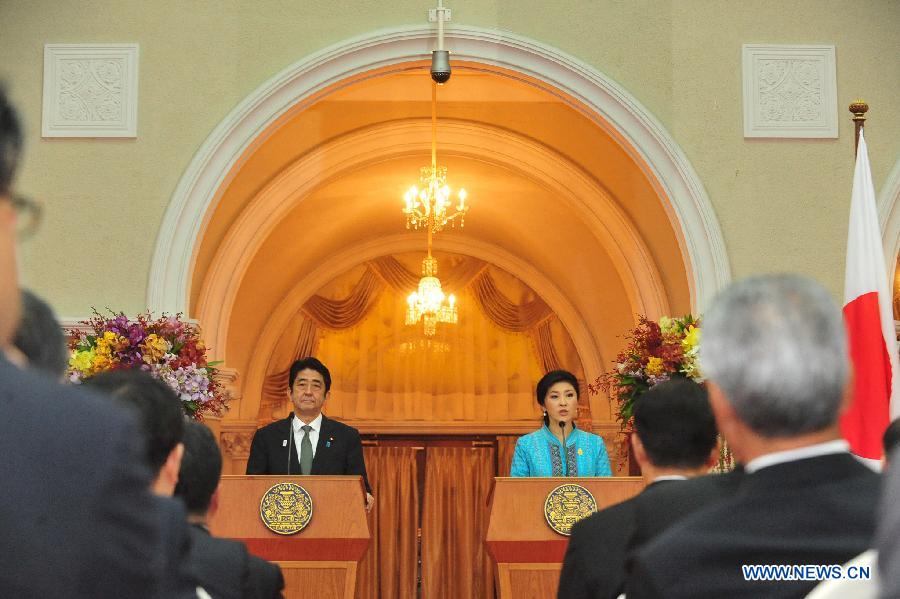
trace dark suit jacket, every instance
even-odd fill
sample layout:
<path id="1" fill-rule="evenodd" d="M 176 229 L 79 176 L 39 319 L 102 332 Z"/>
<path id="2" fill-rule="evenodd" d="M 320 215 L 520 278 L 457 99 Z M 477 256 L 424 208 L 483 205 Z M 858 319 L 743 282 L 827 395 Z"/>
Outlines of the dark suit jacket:
<path id="1" fill-rule="evenodd" d="M 631 551 L 668 527 L 684 516 L 710 502 L 725 496 L 730 491 L 726 481 L 734 480 L 734 474 L 706 476 L 687 481 L 667 480 L 652 483 L 637 496 L 607 508 L 579 522 L 573 527 L 562 569 L 558 591 L 559 599 L 615 598 L 625 590 L 627 556 Z M 639 534 L 640 540 L 634 538 Z"/>
<path id="2" fill-rule="evenodd" d="M 265 560 L 252 554 L 248 554 L 248 575 L 247 596 L 262 599 L 283 599 L 282 591 L 285 585 L 282 572 L 278 565 Z"/>
<path id="3" fill-rule="evenodd" d="M 359 475 L 363 477 L 366 491 L 371 493 L 364 462 L 360 435 L 356 429 L 323 416 L 311 472 L 312 475 Z M 246 474 L 275 474 L 300 475 L 300 467 L 291 424 L 293 415 L 275 422 L 256 431 L 252 442 L 246 470 Z"/>
<path id="4" fill-rule="evenodd" d="M 900 597 L 900 448 L 896 448 L 889 457 L 889 465 L 885 475 L 883 497 L 880 507 L 880 522 L 876 542 L 882 597 Z"/>
<path id="5" fill-rule="evenodd" d="M 762 597 L 773 598 L 804 597 L 815 585 L 816 581 L 744 581 L 741 565 L 768 565 L 842 564 L 871 547 L 876 522 L 875 509 L 879 497 L 880 477 L 848 454 L 834 454 L 774 465 L 744 476 L 733 496 L 700 510 L 651 542 L 635 555 L 633 571 L 625 588 L 629 599 L 653 597 L 680 598 Z"/>
<path id="6" fill-rule="evenodd" d="M 189 560 L 203 587 L 214 599 L 269 599 L 280 598 L 284 583 L 280 568 L 276 565 L 249 554 L 245 546 L 240 542 L 211 536 L 203 526 L 195 524 L 190 526 L 191 548 Z"/>
<path id="7" fill-rule="evenodd" d="M 655 484 L 650 486 L 642 493 L 635 498 L 635 527 L 628 546 L 628 553 L 632 553 L 642 547 L 672 525 L 687 517 L 699 509 L 723 498 L 734 494 L 744 473 L 740 469 L 729 473 L 701 476 L 674 484 Z M 626 571 L 630 570 L 626 564 Z"/>
<path id="8" fill-rule="evenodd" d="M 0 597 L 64 597 L 68 598 L 181 596 L 163 583 L 172 575 L 166 569 L 168 547 L 162 546 L 162 521 L 177 523 L 178 510 L 165 512 L 168 505 L 149 494 L 150 473 L 142 461 L 142 447 L 133 416 L 111 402 L 70 387 L 62 387 L 35 373 L 20 371 L 0 356 L 0 480 L 3 486 L 0 504 Z"/>

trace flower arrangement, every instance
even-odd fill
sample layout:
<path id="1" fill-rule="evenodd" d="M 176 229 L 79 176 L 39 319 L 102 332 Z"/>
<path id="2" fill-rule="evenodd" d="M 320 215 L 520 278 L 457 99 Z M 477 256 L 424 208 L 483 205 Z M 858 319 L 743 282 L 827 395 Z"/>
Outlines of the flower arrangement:
<path id="1" fill-rule="evenodd" d="M 606 392 L 617 405 L 617 418 L 624 432 L 632 431 L 632 413 L 635 400 L 654 385 L 676 376 L 682 376 L 701 382 L 698 359 L 700 333 L 699 320 L 689 315 L 681 318 L 662 317 L 658 323 L 640 315 L 638 326 L 626 335 L 627 346 L 617 357 L 615 369 L 599 376 L 589 388 L 592 393 Z"/>
<path id="2" fill-rule="evenodd" d="M 588 388 L 592 394 L 606 392 L 616 405 L 616 416 L 627 445 L 627 436 L 633 431 L 633 409 L 635 400 L 655 385 L 675 377 L 687 377 L 699 383 L 703 381 L 698 358 L 700 338 L 700 320 L 690 315 L 679 318 L 661 317 L 658 323 L 640 315 L 638 326 L 625 335 L 627 342 L 626 348 L 618 354 L 615 369 L 599 376 Z M 734 468 L 733 458 L 726 442 L 720 439 L 717 471 L 728 471 Z"/>
<path id="3" fill-rule="evenodd" d="M 220 415 L 226 408 L 227 396 L 221 385 L 215 378 L 215 364 L 207 361 L 206 348 L 199 336 L 199 328 L 181 320 L 181 314 L 153 319 L 150 314 L 140 314 L 132 321 L 122 313 L 113 313 L 107 317 L 94 310 L 94 317 L 81 323 L 89 330 L 75 330 L 70 333 L 68 342 L 71 353 L 68 372 L 69 380 L 77 384 L 100 372 L 111 370 L 137 368 L 147 371 L 153 376 L 169 385 L 180 397 L 186 416 L 199 421 L 208 415 Z"/>

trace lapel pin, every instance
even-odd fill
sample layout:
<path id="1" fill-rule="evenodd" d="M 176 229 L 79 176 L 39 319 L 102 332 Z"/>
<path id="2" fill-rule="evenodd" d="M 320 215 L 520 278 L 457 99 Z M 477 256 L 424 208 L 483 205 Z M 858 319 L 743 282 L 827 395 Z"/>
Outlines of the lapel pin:
<path id="1" fill-rule="evenodd" d="M 333 442 L 333 437 L 329 437 L 329 438 L 326 444 L 326 448 L 330 448 L 331 444 L 332 440 Z"/>
<path id="2" fill-rule="evenodd" d="M 286 439 L 284 440 L 283 441 L 283 445 L 281 446 L 286 447 L 288 443 L 288 440 Z"/>

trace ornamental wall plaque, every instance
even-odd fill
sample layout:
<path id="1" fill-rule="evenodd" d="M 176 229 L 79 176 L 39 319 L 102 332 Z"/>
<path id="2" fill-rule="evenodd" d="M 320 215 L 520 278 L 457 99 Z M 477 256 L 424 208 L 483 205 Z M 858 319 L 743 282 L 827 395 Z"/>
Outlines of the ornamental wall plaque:
<path id="1" fill-rule="evenodd" d="M 109 137 L 132 138 L 137 136 L 139 47 L 137 43 L 114 44 L 90 43 L 86 44 L 44 44 L 44 65 L 42 137 Z"/>
<path id="2" fill-rule="evenodd" d="M 578 521 L 596 512 L 597 506 L 594 496 L 585 488 L 577 484 L 563 484 L 552 490 L 548 495 L 544 504 L 544 515 L 549 526 L 556 532 L 565 536 L 570 536 L 573 525 Z"/>
<path id="3" fill-rule="evenodd" d="M 290 535 L 300 532 L 309 524 L 313 513 L 313 504 L 310 496 L 304 488 L 294 483 L 279 483 L 269 488 L 260 500 L 260 517 L 264 525 L 270 530 L 281 535 Z"/>
<path id="4" fill-rule="evenodd" d="M 790 45 L 744 44 L 742 48 L 743 80 L 744 134 L 746 138 L 838 138 L 838 119 L 836 77 L 836 57 L 834 45 Z"/>

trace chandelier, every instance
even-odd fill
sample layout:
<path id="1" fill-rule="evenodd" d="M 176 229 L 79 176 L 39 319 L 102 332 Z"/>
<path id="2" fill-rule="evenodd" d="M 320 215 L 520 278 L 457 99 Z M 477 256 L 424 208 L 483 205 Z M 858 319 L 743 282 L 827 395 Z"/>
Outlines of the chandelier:
<path id="1" fill-rule="evenodd" d="M 436 154 L 436 83 L 432 83 L 431 120 L 431 165 L 420 168 L 419 187 L 412 185 L 404 195 L 405 206 L 403 212 L 406 216 L 407 229 L 425 227 L 432 233 L 440 232 L 446 225 L 455 226 L 458 219 L 461 229 L 464 225 L 464 218 L 469 208 L 465 203 L 467 192 L 461 187 L 457 193 L 458 204 L 451 208 L 451 189 L 447 183 L 447 167 L 437 165 Z"/>
<path id="2" fill-rule="evenodd" d="M 406 319 L 406 325 L 413 325 L 422 320 L 425 336 L 435 336 L 437 323 L 455 324 L 458 320 L 458 314 L 454 295 L 445 296 L 440 280 L 437 276 L 437 262 L 429 252 L 428 256 L 422 262 L 422 277 L 419 281 L 417 291 L 412 292 L 407 298 L 408 304 Z"/>
<path id="3" fill-rule="evenodd" d="M 436 154 L 436 83 L 432 83 L 431 122 L 431 165 L 420 168 L 420 187 L 412 186 L 404 196 L 405 206 L 402 212 L 406 215 L 407 229 L 425 228 L 427 236 L 427 255 L 422 264 L 422 277 L 419 281 L 417 289 L 407 297 L 408 305 L 405 324 L 412 325 L 422 321 L 425 336 L 434 336 L 437 323 L 455 324 L 459 319 L 454 295 L 445 296 L 437 272 L 437 261 L 431 254 L 433 235 L 447 226 L 464 225 L 464 218 L 468 208 L 465 203 L 467 195 L 464 189 L 460 189 L 457 194 L 458 204 L 451 206 L 451 190 L 446 179 L 447 167 L 437 165 Z"/>

